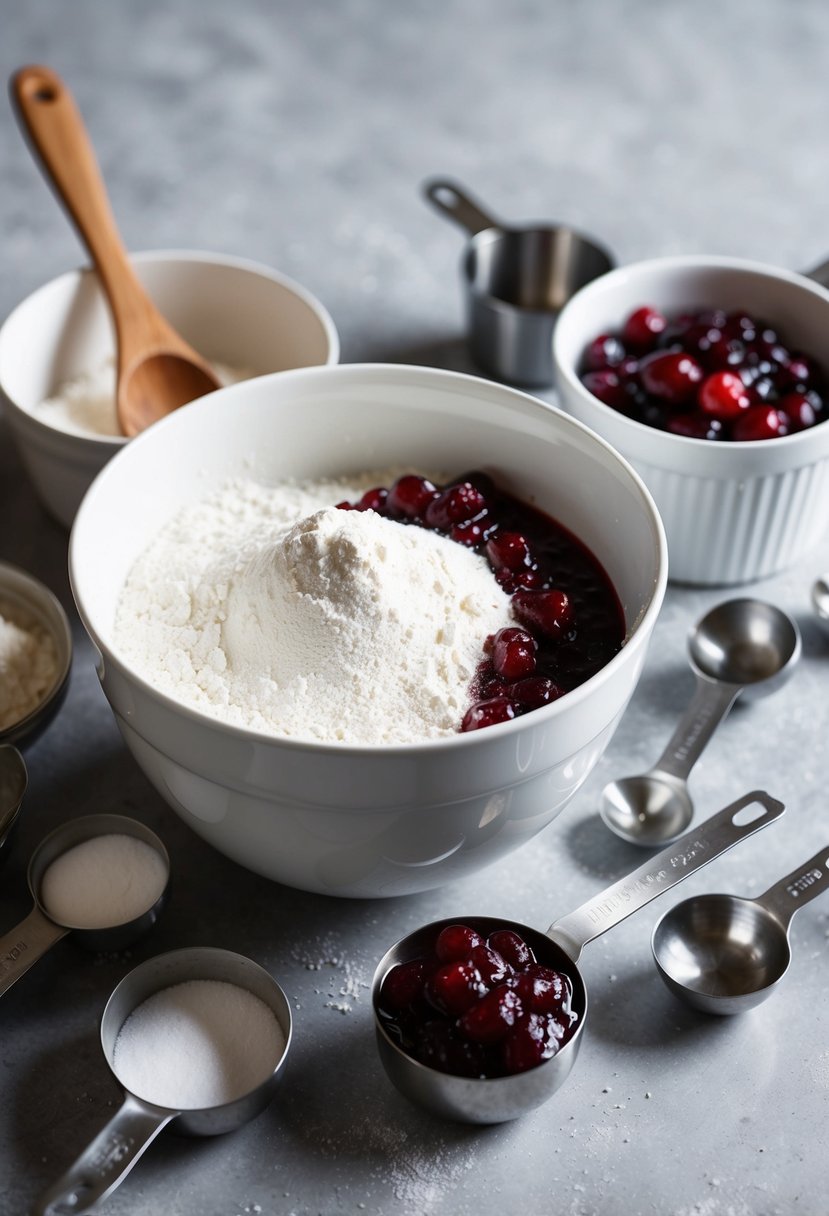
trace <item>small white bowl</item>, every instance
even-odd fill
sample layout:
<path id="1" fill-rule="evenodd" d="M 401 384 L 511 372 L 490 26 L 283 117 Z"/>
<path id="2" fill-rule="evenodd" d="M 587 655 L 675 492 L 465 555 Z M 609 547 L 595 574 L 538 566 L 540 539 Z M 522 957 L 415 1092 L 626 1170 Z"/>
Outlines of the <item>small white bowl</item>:
<path id="1" fill-rule="evenodd" d="M 19 304 L 0 329 L 0 394 L 22 461 L 45 508 L 66 527 L 70 527 L 83 493 L 106 462 L 129 441 L 124 437 L 73 433 L 51 424 L 37 408 L 66 381 L 99 368 L 115 353 L 110 311 L 94 270 L 70 271 L 44 285 Z M 267 267 L 239 258 L 201 252 L 167 251 L 131 255 L 140 280 L 160 310 L 195 349 L 212 361 L 264 374 L 282 370 L 338 362 L 339 339 L 331 317 L 319 301 L 297 283 Z"/>
<path id="2" fill-rule="evenodd" d="M 689 438 L 654 429 L 629 418 L 596 399 L 582 384 L 577 371 L 586 346 L 600 333 L 619 329 L 632 310 L 647 303 L 669 314 L 696 308 L 745 309 L 779 328 L 788 345 L 810 353 L 829 370 L 829 292 L 801 275 L 745 260 L 703 256 L 683 256 L 640 262 L 611 272 L 582 289 L 562 310 L 552 341 L 557 387 L 563 408 L 609 441 L 639 472 L 654 497 L 667 531 L 671 580 L 701 585 L 736 585 L 766 577 L 794 563 L 820 541 L 829 523 L 829 422 L 783 438 L 751 442 L 715 442 Z"/>
<path id="3" fill-rule="evenodd" d="M 158 791 L 195 831 L 237 862 L 288 885 L 335 895 L 375 897 L 427 890 L 479 869 L 533 837 L 554 818 L 585 780 L 610 739 L 639 676 L 666 584 L 666 540 L 652 500 L 636 474 L 604 441 L 559 411 L 528 395 L 480 379 L 435 369 L 376 364 L 307 369 L 253 380 L 217 392 L 168 417 L 131 442 L 99 475 L 81 505 L 70 540 L 70 575 L 82 621 L 100 654 L 99 677 L 129 748 Z M 238 475 L 268 483 L 389 468 L 402 462 L 422 469 L 486 468 L 502 485 L 556 517 L 589 546 L 617 589 L 627 625 L 626 645 L 598 674 L 557 702 L 502 725 L 428 742 L 383 746 L 304 742 L 230 725 L 165 696 L 132 669 L 114 642 L 114 616 L 123 584 L 137 557 L 170 517 Z"/>

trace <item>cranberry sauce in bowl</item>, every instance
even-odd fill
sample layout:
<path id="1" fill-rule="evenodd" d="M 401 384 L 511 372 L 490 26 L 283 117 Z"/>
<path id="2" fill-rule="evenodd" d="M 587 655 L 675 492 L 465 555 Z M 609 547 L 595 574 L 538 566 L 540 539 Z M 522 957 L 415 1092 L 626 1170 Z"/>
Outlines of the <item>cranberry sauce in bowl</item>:
<path id="1" fill-rule="evenodd" d="M 488 474 L 473 470 L 440 488 L 424 477 L 406 474 L 388 487 L 373 487 L 356 503 L 342 502 L 337 505 L 344 510 L 372 510 L 395 521 L 437 531 L 485 556 L 499 585 L 511 598 L 516 624 L 482 640 L 484 654 L 471 690 L 472 702 L 459 727 L 463 733 L 508 721 L 553 702 L 594 675 L 621 649 L 626 632 L 618 597 L 601 565 L 582 543 L 553 518 L 499 488 Z"/>

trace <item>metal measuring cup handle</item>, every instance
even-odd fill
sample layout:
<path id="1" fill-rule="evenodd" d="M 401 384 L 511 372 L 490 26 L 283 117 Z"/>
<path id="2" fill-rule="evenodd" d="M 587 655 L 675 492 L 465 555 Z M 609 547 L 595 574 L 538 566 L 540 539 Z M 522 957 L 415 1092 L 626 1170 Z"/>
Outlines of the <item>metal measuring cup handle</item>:
<path id="1" fill-rule="evenodd" d="M 829 846 L 825 846 L 808 861 L 797 868 L 758 897 L 753 902 L 762 906 L 780 922 L 783 928 L 787 931 L 793 917 L 799 909 L 824 892 L 829 889 Z"/>
<path id="2" fill-rule="evenodd" d="M 128 1093 L 122 1106 L 71 1166 L 36 1202 L 31 1211 L 33 1216 L 76 1216 L 89 1212 L 116 1189 L 164 1127 L 181 1113 L 152 1105 Z"/>
<path id="3" fill-rule="evenodd" d="M 68 933 L 69 929 L 50 920 L 36 905 L 24 920 L 0 938 L 0 998 L 23 975 L 58 941 Z"/>
<path id="4" fill-rule="evenodd" d="M 764 791 L 757 790 L 747 794 L 715 814 L 637 869 L 606 889 L 571 913 L 554 922 L 547 931 L 547 936 L 562 948 L 573 961 L 577 962 L 585 945 L 614 926 L 695 871 L 721 855 L 741 840 L 782 816 L 785 805 Z M 764 808 L 747 823 L 735 823 L 738 814 L 754 802 Z"/>
<path id="5" fill-rule="evenodd" d="M 432 178 L 423 183 L 423 195 L 436 207 L 471 235 L 490 229 L 500 229 L 504 226 L 488 213 L 453 180 L 441 178 Z"/>
<path id="6" fill-rule="evenodd" d="M 700 672 L 695 671 L 695 689 L 691 701 L 661 755 L 649 771 L 650 775 L 658 777 L 665 775 L 685 781 L 718 727 L 727 715 L 744 686 L 739 684 L 729 684 L 711 679 Z"/>

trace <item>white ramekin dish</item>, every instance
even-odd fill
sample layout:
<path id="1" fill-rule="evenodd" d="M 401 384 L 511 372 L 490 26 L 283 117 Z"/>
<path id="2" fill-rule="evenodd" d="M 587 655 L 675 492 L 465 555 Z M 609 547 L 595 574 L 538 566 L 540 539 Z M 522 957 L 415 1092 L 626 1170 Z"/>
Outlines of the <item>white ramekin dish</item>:
<path id="1" fill-rule="evenodd" d="M 23 463 L 45 508 L 66 527 L 70 527 L 79 503 L 91 481 L 109 459 L 129 442 L 125 437 L 76 434 L 51 425 L 36 408 L 64 382 L 100 367 L 114 352 L 114 338 L 109 309 L 94 270 L 86 269 L 64 273 L 22 300 L 0 329 L 0 396 Z M 165 251 L 131 255 L 139 278 L 162 313 L 199 352 L 215 362 L 263 373 L 338 362 L 339 340 L 333 321 L 321 303 L 299 284 L 265 266 L 237 257 L 190 251 Z"/>
<path id="2" fill-rule="evenodd" d="M 99 677 L 130 750 L 161 794 L 198 833 L 237 862 L 288 885 L 327 894 L 366 897 L 397 895 L 435 887 L 479 869 L 533 836 L 552 820 L 583 782 L 606 746 L 636 684 L 666 585 L 666 545 L 659 515 L 639 478 L 609 445 L 559 411 L 522 393 L 472 377 L 434 369 L 376 364 L 341 366 L 282 373 L 226 388 L 168 417 L 131 442 L 99 475 L 80 506 L 69 544 L 72 588 L 83 623 L 100 654 Z M 135 674 L 112 641 L 118 596 L 133 562 L 162 525 L 179 509 L 212 493 L 232 475 L 268 482 L 383 469 L 403 462 L 415 468 L 461 470 L 481 466 L 514 492 L 551 513 L 583 540 L 604 565 L 619 595 L 627 626 L 627 643 L 604 669 L 560 701 L 508 723 L 435 741 L 378 747 L 290 740 L 232 726 L 175 702 Z"/>
<path id="3" fill-rule="evenodd" d="M 804 276 L 744 260 L 701 255 L 655 259 L 617 269 L 583 288 L 562 310 L 552 341 L 557 387 L 562 407 L 613 445 L 639 472 L 654 497 L 664 523 L 668 540 L 671 580 L 702 585 L 734 585 L 760 579 L 792 564 L 819 542 L 829 523 L 829 422 L 783 438 L 751 442 L 715 442 L 683 437 L 654 429 L 621 414 L 597 399 L 582 385 L 577 371 L 585 348 L 600 333 L 619 329 L 632 310 L 647 303 L 669 314 L 696 308 L 744 309 L 778 327 L 788 346 L 811 353 L 829 370 L 829 292 Z"/>

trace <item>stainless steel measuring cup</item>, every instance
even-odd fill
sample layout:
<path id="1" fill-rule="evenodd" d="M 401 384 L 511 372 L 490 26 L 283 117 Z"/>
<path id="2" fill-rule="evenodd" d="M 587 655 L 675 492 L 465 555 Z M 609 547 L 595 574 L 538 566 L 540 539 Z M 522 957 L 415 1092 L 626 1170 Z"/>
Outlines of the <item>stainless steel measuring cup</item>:
<path id="1" fill-rule="evenodd" d="M 611 255 L 591 238 L 566 225 L 541 224 L 517 226 L 503 224 L 486 211 L 454 181 L 436 177 L 423 183 L 424 195 L 440 210 L 462 227 L 470 236 L 462 257 L 461 272 L 464 285 L 469 344 L 474 360 L 487 374 L 507 382 L 529 386 L 551 385 L 554 377 L 551 344 L 554 323 L 559 312 L 578 289 L 615 266 Z"/>
<path id="2" fill-rule="evenodd" d="M 27 769 L 21 753 L 13 746 L 8 744 L 0 744 L 0 863 L 5 858 L 9 839 L 17 821 L 28 783 Z"/>
<path id="3" fill-rule="evenodd" d="M 460 916 L 429 924 L 397 942 L 382 958 L 373 977 L 372 995 L 378 1051 L 387 1075 L 404 1096 L 444 1118 L 485 1125 L 514 1119 L 545 1102 L 566 1081 L 578 1054 L 587 1014 L 587 986 L 576 964 L 585 945 L 748 836 L 782 816 L 785 806 L 763 791 L 752 792 L 718 812 L 667 849 L 572 912 L 554 922 L 545 934 L 518 923 L 490 917 Z M 526 1071 L 494 1078 L 471 1078 L 439 1072 L 410 1056 L 390 1035 L 379 1013 L 380 988 L 391 967 L 428 954 L 442 928 L 459 922 L 470 926 L 485 938 L 498 929 L 514 930 L 530 945 L 539 963 L 568 975 L 572 986 L 571 1008 L 577 1016 L 575 1031 L 553 1057 Z"/>
<path id="4" fill-rule="evenodd" d="M 67 822 L 45 837 L 32 854 L 28 869 L 28 883 L 34 902 L 34 908 L 23 921 L 0 938 L 0 997 L 52 946 L 71 931 L 80 945 L 92 951 L 118 951 L 133 943 L 154 925 L 165 903 L 169 885 L 169 857 L 164 846 L 156 834 L 139 822 L 127 817 L 107 813 L 81 817 Z M 40 893 L 43 876 L 50 864 L 71 848 L 89 839 L 108 834 L 130 835 L 151 846 L 162 857 L 168 873 L 168 882 L 160 897 L 139 916 L 123 924 L 99 929 L 84 928 L 58 922 L 48 915 L 41 901 Z"/>
<path id="5" fill-rule="evenodd" d="M 233 1132 L 262 1112 L 271 1101 L 282 1078 L 292 1036 L 292 1018 L 289 1004 L 281 987 L 265 969 L 242 955 L 216 948 L 198 947 L 169 952 L 151 959 L 132 970 L 115 988 L 102 1015 L 100 1037 L 106 1061 L 125 1093 L 124 1103 L 66 1173 L 44 1193 L 32 1210 L 32 1216 L 62 1216 L 89 1212 L 117 1188 L 159 1133 L 173 1120 L 178 1131 L 197 1136 L 208 1136 Z M 236 1100 L 207 1108 L 179 1110 L 155 1105 L 133 1094 L 122 1084 L 114 1064 L 115 1043 L 126 1020 L 142 1002 L 162 989 L 193 980 L 223 981 L 241 987 L 258 997 L 272 1010 L 285 1036 L 285 1048 L 266 1079 Z"/>
<path id="6" fill-rule="evenodd" d="M 606 826 L 625 841 L 645 847 L 656 847 L 676 838 L 692 822 L 693 804 L 686 781 L 712 735 L 740 694 L 745 699 L 758 699 L 779 689 L 789 679 L 801 654 L 801 638 L 795 622 L 779 608 L 758 599 L 742 598 L 718 604 L 691 628 L 688 639 L 689 660 L 696 682 L 694 697 L 659 759 L 647 772 L 608 783 L 601 796 L 600 813 Z"/>
<path id="7" fill-rule="evenodd" d="M 766 999 L 787 972 L 792 956 L 789 932 L 794 913 L 829 888 L 829 845 L 754 900 L 726 894 L 703 894 L 681 902 L 664 915 L 653 930 L 652 949 L 657 968 L 670 991 L 692 1007 L 711 1014 L 730 1015 L 751 1009 Z"/>

